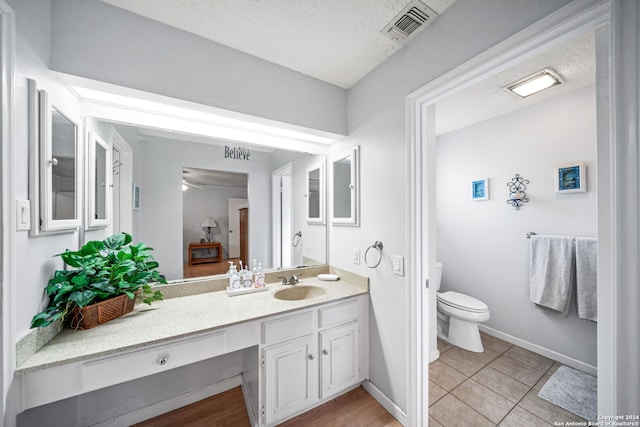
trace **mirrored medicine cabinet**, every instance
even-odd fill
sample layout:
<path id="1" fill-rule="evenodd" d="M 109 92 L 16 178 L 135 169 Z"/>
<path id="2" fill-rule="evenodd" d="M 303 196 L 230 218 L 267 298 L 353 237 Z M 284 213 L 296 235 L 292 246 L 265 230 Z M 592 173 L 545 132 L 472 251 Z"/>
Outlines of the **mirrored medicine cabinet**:
<path id="1" fill-rule="evenodd" d="M 38 103 L 36 124 L 38 131 L 33 133 L 38 136 L 39 162 L 38 172 L 39 196 L 39 218 L 35 225 L 42 231 L 56 231 L 68 229 L 75 229 L 81 226 L 82 168 L 82 152 L 80 127 L 77 122 L 51 101 L 49 93 L 44 90 L 37 90 L 34 83 L 30 90 L 33 94 L 31 100 Z"/>
<path id="2" fill-rule="evenodd" d="M 307 190 L 305 195 L 307 199 L 307 222 L 310 224 L 325 224 L 325 219 L 324 215 L 325 209 L 324 205 L 325 197 L 325 170 L 324 163 L 320 163 L 307 170 Z"/>
<path id="3" fill-rule="evenodd" d="M 87 172 L 87 226 L 90 228 L 105 227 L 109 225 L 110 221 L 110 210 L 112 166 L 110 146 L 96 133 L 90 130 L 88 133 Z"/>
<path id="4" fill-rule="evenodd" d="M 332 162 L 333 173 L 332 177 L 333 191 L 333 196 L 332 223 L 335 225 L 348 225 L 355 226 L 359 225 L 359 146 L 355 146 Z"/>

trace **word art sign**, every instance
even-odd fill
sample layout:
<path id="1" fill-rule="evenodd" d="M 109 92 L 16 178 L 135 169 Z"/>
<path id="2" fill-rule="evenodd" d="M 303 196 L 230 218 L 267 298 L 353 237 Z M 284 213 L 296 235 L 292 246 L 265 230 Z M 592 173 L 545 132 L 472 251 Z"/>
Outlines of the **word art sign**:
<path id="1" fill-rule="evenodd" d="M 225 153 L 224 157 L 232 159 L 244 160 L 249 161 L 250 159 L 250 151 L 248 148 L 240 147 L 233 147 L 225 146 Z"/>

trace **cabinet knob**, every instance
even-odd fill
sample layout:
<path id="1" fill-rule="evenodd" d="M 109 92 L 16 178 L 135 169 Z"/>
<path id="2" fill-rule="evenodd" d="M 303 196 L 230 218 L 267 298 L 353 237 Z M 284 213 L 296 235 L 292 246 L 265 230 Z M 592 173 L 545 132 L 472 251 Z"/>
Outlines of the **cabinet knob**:
<path id="1" fill-rule="evenodd" d="M 313 354 L 309 354 L 308 357 L 309 360 L 314 360 L 314 358 L 315 358 Z"/>
<path id="2" fill-rule="evenodd" d="M 167 358 L 165 357 L 163 357 L 159 359 L 158 362 L 161 365 L 165 365 L 167 361 Z"/>
<path id="3" fill-rule="evenodd" d="M 323 355 L 328 355 L 329 353 L 330 352 L 326 349 L 323 349 L 322 352 Z"/>

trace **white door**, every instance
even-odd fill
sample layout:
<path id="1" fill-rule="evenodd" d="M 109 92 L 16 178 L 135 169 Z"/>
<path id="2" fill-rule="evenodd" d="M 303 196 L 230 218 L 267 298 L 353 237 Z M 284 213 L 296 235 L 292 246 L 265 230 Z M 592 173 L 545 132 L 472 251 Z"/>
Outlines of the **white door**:
<path id="1" fill-rule="evenodd" d="M 272 172 L 272 221 L 273 255 L 272 264 L 274 268 L 289 267 L 292 265 L 292 225 L 293 218 L 292 209 L 292 164 L 290 163 Z"/>
<path id="2" fill-rule="evenodd" d="M 316 381 L 317 373 L 317 361 L 314 343 L 314 333 L 304 337 L 282 344 L 272 346 L 264 349 L 264 374 L 265 382 L 263 390 L 265 423 L 270 425 L 274 422 L 312 405 L 317 399 Z"/>
<path id="3" fill-rule="evenodd" d="M 228 205 L 229 227 L 229 241 L 228 248 L 229 258 L 236 258 L 240 257 L 240 232 L 239 209 L 249 207 L 248 203 L 248 199 L 228 198 Z M 243 260 L 245 263 L 247 260 Z"/>
<path id="4" fill-rule="evenodd" d="M 320 347 L 319 356 L 321 359 L 320 367 L 321 371 L 320 376 L 320 381 L 321 399 L 326 398 L 343 390 L 350 385 L 357 383 L 359 378 L 358 326 L 358 322 L 354 322 L 349 324 L 324 331 L 320 333 Z"/>

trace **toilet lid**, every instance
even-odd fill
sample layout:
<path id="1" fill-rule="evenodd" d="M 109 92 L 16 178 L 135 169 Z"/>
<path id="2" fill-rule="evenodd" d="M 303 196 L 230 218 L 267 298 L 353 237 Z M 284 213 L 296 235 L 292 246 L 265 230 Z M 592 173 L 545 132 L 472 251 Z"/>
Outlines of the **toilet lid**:
<path id="1" fill-rule="evenodd" d="M 467 295 L 452 291 L 446 291 L 448 292 L 438 293 L 437 296 L 438 301 L 453 307 L 463 310 L 475 312 L 483 312 L 488 311 L 487 305 L 481 301 L 477 299 Z"/>

